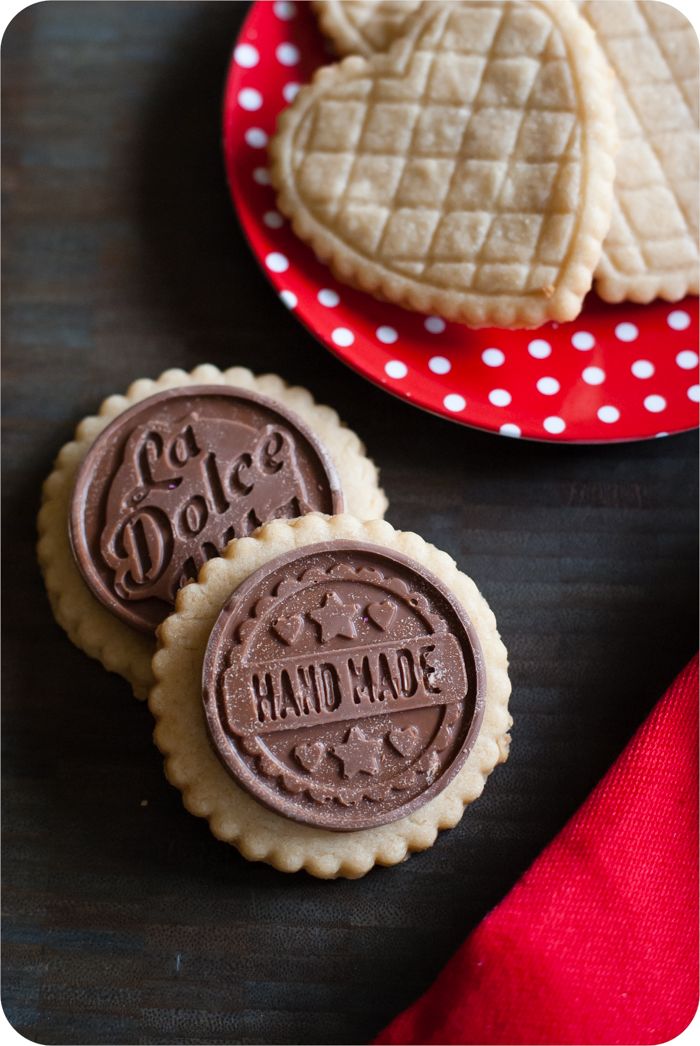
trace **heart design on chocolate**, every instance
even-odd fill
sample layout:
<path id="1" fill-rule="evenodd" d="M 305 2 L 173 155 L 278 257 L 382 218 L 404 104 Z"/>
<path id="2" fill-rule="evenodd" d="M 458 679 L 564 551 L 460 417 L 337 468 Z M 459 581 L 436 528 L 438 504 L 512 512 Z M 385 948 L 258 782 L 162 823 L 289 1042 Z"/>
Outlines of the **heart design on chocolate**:
<path id="1" fill-rule="evenodd" d="M 293 754 L 302 767 L 306 770 L 311 773 L 315 772 L 319 767 L 325 755 L 325 746 L 320 742 L 309 742 L 295 746 Z"/>
<path id="2" fill-rule="evenodd" d="M 412 725 L 404 729 L 394 727 L 387 737 L 393 748 L 401 755 L 408 758 L 412 757 L 418 753 L 422 746 L 420 735 L 416 726 Z"/>
<path id="3" fill-rule="evenodd" d="M 270 147 L 272 179 L 281 209 L 339 279 L 397 304 L 476 326 L 537 326 L 549 320 L 568 321 L 578 315 L 609 226 L 612 206 L 616 134 L 612 76 L 590 27 L 572 5 L 494 0 L 488 3 L 429 4 L 388 51 L 365 60 L 354 57 L 322 69 L 282 115 Z"/>
<path id="4" fill-rule="evenodd" d="M 369 618 L 384 632 L 392 623 L 396 615 L 397 609 L 396 605 L 387 600 L 381 602 L 372 603 L 367 606 L 366 612 Z"/>
<path id="5" fill-rule="evenodd" d="M 278 618 L 273 624 L 273 628 L 275 632 L 284 643 L 289 646 L 293 646 L 299 638 L 303 629 L 304 621 L 303 615 L 298 614 L 285 618 Z"/>

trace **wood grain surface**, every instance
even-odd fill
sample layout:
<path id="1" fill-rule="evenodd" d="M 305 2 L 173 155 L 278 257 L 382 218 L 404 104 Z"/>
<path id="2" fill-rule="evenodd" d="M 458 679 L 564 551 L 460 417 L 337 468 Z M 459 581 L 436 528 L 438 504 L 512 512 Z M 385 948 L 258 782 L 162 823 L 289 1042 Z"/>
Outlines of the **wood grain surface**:
<path id="1" fill-rule="evenodd" d="M 316 344 L 276 299 L 240 235 L 227 195 L 219 150 L 219 107 L 224 70 L 246 6 L 233 3 L 53 3 L 29 7 L 9 26 L 3 44 L 4 210 L 4 843 L 3 1008 L 15 1028 L 41 1043 L 357 1043 L 366 1041 L 397 1011 L 424 989 L 465 935 L 502 896 L 585 797 L 697 644 L 697 442 L 694 434 L 630 445 L 583 447 L 541 445 L 492 437 L 425 415 L 367 385 Z M 513 754 L 457 828 L 442 835 L 431 851 L 359 881 L 328 883 L 246 862 L 182 809 L 179 794 L 165 783 L 147 709 L 133 700 L 126 684 L 75 649 L 52 619 L 34 557 L 35 519 L 42 480 L 79 419 L 135 377 L 204 361 L 276 371 L 333 405 L 362 436 L 381 467 L 394 525 L 414 529 L 452 554 L 476 580 L 494 609 L 512 661 Z"/>

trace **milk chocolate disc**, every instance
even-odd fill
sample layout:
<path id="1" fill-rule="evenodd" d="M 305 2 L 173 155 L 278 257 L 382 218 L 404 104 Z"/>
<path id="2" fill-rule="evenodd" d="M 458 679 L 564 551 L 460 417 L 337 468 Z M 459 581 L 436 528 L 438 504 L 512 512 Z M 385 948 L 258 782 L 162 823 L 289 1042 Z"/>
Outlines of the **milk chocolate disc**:
<path id="1" fill-rule="evenodd" d="M 234 779 L 264 805 L 291 819 L 337 831 L 352 831 L 381 825 L 409 814 L 442 791 L 464 763 L 478 733 L 483 714 L 485 688 L 483 658 L 478 638 L 464 609 L 444 585 L 418 563 L 388 549 L 367 544 L 339 541 L 305 547 L 274 559 L 252 575 L 238 588 L 221 612 L 210 635 L 203 671 L 203 698 L 209 734 L 217 754 Z"/>
<path id="2" fill-rule="evenodd" d="M 156 394 L 119 415 L 97 438 L 78 472 L 71 505 L 70 534 L 74 556 L 83 577 L 95 596 L 127 624 L 151 632 L 171 610 L 179 586 L 196 576 L 203 563 L 220 552 L 230 539 L 242 537 L 270 519 L 297 517 L 315 509 L 330 514 L 342 510 L 342 496 L 334 466 L 320 443 L 301 420 L 274 401 L 242 389 L 216 385 L 180 387 Z"/>

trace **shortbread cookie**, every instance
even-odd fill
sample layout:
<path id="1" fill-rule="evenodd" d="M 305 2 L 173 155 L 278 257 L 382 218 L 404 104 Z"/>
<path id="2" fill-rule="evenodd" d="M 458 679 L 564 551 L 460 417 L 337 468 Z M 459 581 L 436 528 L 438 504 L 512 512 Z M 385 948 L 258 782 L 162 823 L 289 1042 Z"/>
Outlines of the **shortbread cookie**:
<path id="1" fill-rule="evenodd" d="M 647 302 L 657 297 L 672 301 L 699 290 L 698 208 L 700 157 L 698 121 L 699 74 L 698 37 L 685 16 L 669 4 L 645 0 L 573 0 L 596 32 L 597 39 L 616 76 L 615 100 L 620 146 L 616 159 L 615 196 L 611 224 L 594 277 L 596 291 L 604 300 Z M 356 53 L 367 56 L 387 48 L 427 6 L 426 2 L 382 0 L 314 0 L 320 24 L 340 54 Z"/>
<path id="2" fill-rule="evenodd" d="M 45 484 L 39 520 L 38 554 L 54 615 L 77 646 L 129 680 L 137 697 L 145 698 L 152 682 L 151 661 L 155 647 L 153 629 L 170 611 L 178 585 L 197 575 L 199 567 L 234 536 L 247 533 L 266 520 L 344 504 L 361 518 L 381 517 L 387 505 L 375 469 L 356 435 L 342 425 L 333 409 L 315 404 L 307 390 L 287 385 L 275 375 L 255 376 L 243 367 L 223 371 L 206 364 L 190 372 L 168 370 L 155 381 L 142 379 L 132 383 L 125 396 L 112 396 L 103 402 L 98 416 L 84 419 L 77 428 L 75 440 L 63 447 Z"/>
<path id="3" fill-rule="evenodd" d="M 425 5 L 425 0 L 310 0 L 317 17 L 321 30 L 330 39 L 338 55 L 356 54 L 366 57 L 385 50 L 395 40 L 405 33 L 411 21 Z"/>
<path id="4" fill-rule="evenodd" d="M 654 0 L 585 0 L 580 9 L 595 30 L 600 43 L 616 75 L 616 112 L 620 138 L 612 219 L 595 276 L 595 289 L 604 300 L 646 302 L 658 297 L 671 301 L 699 291 L 698 216 L 700 137 L 698 122 L 699 68 L 697 35 L 685 16 L 671 6 Z"/>
<path id="5" fill-rule="evenodd" d="M 508 756 L 509 731 L 507 658 L 493 614 L 471 580 L 459 571 L 452 559 L 414 534 L 397 532 L 386 522 L 313 514 L 293 521 L 275 521 L 227 547 L 222 556 L 206 564 L 197 582 L 178 592 L 175 612 L 160 627 L 149 705 L 157 721 L 154 738 L 165 758 L 166 777 L 181 790 L 187 810 L 207 819 L 215 836 L 236 846 L 247 859 L 267 861 L 285 872 L 304 868 L 318 877 L 361 876 L 376 863 L 389 865 L 433 844 L 438 830 L 456 825 L 466 805 L 478 797 L 491 770 Z"/>
<path id="6" fill-rule="evenodd" d="M 431 6 L 387 52 L 366 60 L 354 56 L 320 71 L 282 115 L 271 146 L 272 176 L 281 209 L 339 279 L 403 306 L 477 326 L 534 327 L 548 320 L 573 320 L 590 285 L 611 214 L 615 137 L 611 75 L 590 28 L 570 3 L 494 3 Z"/>

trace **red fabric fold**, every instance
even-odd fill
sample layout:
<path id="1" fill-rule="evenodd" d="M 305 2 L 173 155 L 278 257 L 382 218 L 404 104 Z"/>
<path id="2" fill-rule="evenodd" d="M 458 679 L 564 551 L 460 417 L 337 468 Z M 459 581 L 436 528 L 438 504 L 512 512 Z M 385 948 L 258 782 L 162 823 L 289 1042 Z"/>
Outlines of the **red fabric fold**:
<path id="1" fill-rule="evenodd" d="M 417 1002 L 397 1017 L 375 1041 L 381 1044 L 580 1044 L 657 1044 L 677 1036 L 691 1020 L 698 1005 L 698 852 L 697 731 L 698 657 L 677 678 L 587 801 L 498 906 L 475 929 L 429 989 Z"/>

